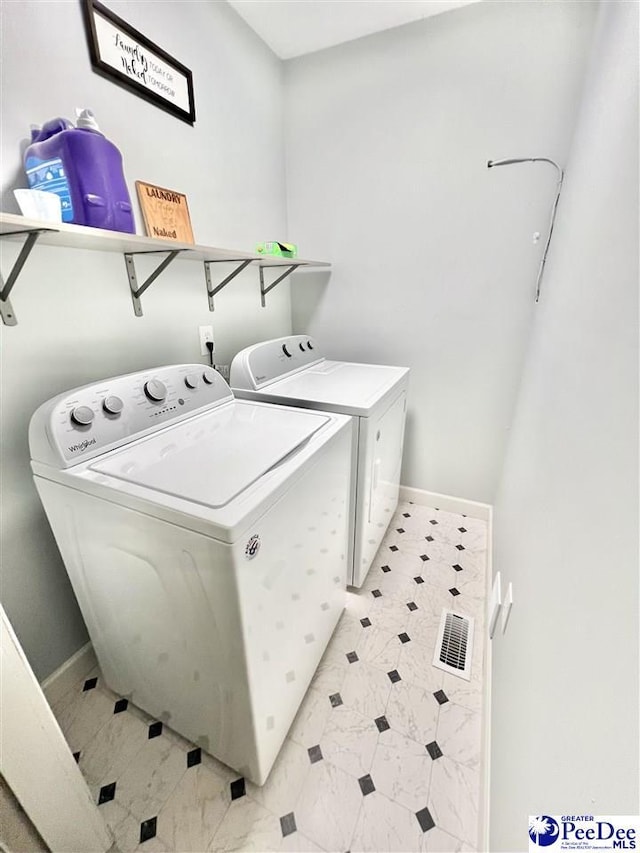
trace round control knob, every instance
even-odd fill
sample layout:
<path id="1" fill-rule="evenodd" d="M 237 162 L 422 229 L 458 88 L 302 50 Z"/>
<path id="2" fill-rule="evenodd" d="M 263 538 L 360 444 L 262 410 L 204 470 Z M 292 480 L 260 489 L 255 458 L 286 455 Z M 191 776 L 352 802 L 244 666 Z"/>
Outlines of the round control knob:
<path id="1" fill-rule="evenodd" d="M 92 409 L 86 406 L 79 406 L 72 409 L 70 416 L 73 423 L 80 426 L 88 426 L 94 420 L 94 413 Z"/>
<path id="2" fill-rule="evenodd" d="M 196 389 L 199 384 L 199 378 L 195 373 L 191 373 L 186 375 L 184 381 L 186 386 L 191 389 Z"/>
<path id="3" fill-rule="evenodd" d="M 299 348 L 303 353 L 305 349 L 305 348 L 303 343 L 301 341 L 299 344 Z"/>
<path id="4" fill-rule="evenodd" d="M 144 392 L 149 399 L 156 402 L 162 402 L 166 396 L 166 387 L 163 382 L 156 380 L 148 380 L 144 386 Z"/>
<path id="5" fill-rule="evenodd" d="M 286 344 L 283 344 L 282 346 L 282 350 L 284 354 L 288 357 L 292 357 L 290 352 L 288 350 Z"/>
<path id="6" fill-rule="evenodd" d="M 307 349 L 309 350 L 313 350 L 314 348 L 310 341 L 307 341 Z"/>
<path id="7" fill-rule="evenodd" d="M 106 413 L 113 415 L 121 414 L 124 404 L 122 399 L 114 395 L 112 395 L 105 398 L 103 402 L 103 408 Z"/>
<path id="8" fill-rule="evenodd" d="M 206 368 L 203 372 L 203 378 L 205 382 L 209 385 L 215 384 L 216 378 L 216 371 L 211 368 Z"/>

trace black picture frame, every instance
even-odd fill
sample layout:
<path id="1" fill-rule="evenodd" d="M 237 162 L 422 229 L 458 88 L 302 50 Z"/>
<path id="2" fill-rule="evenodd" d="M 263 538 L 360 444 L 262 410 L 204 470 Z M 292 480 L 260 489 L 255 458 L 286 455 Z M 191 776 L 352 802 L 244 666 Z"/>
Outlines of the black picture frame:
<path id="1" fill-rule="evenodd" d="M 193 125 L 196 119 L 192 72 L 185 66 L 154 43 L 143 34 L 116 15 L 97 0 L 80 0 L 82 9 L 92 68 L 97 73 L 189 124 Z M 145 82 L 140 82 L 132 76 L 133 70 L 128 73 L 120 71 L 113 65 L 105 61 L 96 24 L 96 15 L 100 16 L 128 39 L 147 51 L 186 82 L 186 101 L 185 108 L 173 102 L 170 96 L 162 95 L 150 88 L 150 84 L 162 89 L 164 83 L 143 69 L 138 61 L 137 76 Z M 161 71 L 161 76 L 170 76 L 168 71 Z M 121 58 L 124 66 L 127 57 L 124 53 Z M 173 91 L 168 85 L 163 87 L 169 92 Z M 154 79 L 154 84 L 147 83 L 147 79 Z M 135 60 L 127 65 L 135 67 Z M 147 61 L 148 68 L 149 57 L 143 56 Z M 143 53 L 138 52 L 138 59 Z"/>

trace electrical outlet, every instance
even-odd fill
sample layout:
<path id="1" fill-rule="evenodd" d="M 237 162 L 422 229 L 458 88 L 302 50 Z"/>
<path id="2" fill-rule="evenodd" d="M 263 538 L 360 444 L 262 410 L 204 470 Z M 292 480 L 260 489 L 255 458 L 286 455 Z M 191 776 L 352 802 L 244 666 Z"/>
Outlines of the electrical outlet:
<path id="1" fill-rule="evenodd" d="M 201 355 L 208 355 L 209 351 L 206 345 L 206 342 L 214 342 L 213 334 L 213 330 L 212 326 L 199 326 L 199 335 Z M 215 342 L 213 350 L 215 352 Z"/>
<path id="2" fill-rule="evenodd" d="M 230 364 L 215 364 L 215 368 L 225 380 L 229 381 L 230 369 Z"/>

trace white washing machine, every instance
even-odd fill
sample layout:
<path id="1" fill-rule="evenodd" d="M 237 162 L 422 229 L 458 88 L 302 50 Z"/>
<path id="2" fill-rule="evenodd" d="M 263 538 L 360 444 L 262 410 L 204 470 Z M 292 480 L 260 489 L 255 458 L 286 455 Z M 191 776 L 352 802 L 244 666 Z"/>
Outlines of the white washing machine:
<path id="1" fill-rule="evenodd" d="M 353 480 L 354 486 L 350 525 L 349 584 L 358 588 L 362 585 L 397 505 L 401 469 L 409 372 L 408 368 L 326 360 L 316 340 L 306 335 L 296 335 L 255 344 L 241 351 L 233 360 L 230 372 L 230 384 L 237 397 L 354 416 L 356 427 L 356 446 L 353 456 Z"/>
<path id="2" fill-rule="evenodd" d="M 277 406 L 235 399 L 219 373 L 199 365 L 181 365 L 134 373 L 73 390 L 44 403 L 32 417 L 29 434 L 34 479 L 82 611 L 105 680 L 109 687 L 259 785 L 264 783 L 343 608 L 346 594 L 352 419 L 343 415 L 285 410 Z"/>

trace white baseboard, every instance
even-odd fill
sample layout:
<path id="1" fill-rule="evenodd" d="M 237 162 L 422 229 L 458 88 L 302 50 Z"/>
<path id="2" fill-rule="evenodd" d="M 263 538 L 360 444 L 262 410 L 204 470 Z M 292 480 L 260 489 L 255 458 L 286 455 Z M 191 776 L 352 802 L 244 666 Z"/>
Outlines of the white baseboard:
<path id="1" fill-rule="evenodd" d="M 44 693 L 50 706 L 55 705 L 75 683 L 90 672 L 98 664 L 91 642 L 88 642 L 42 682 L 40 686 Z"/>
<path id="2" fill-rule="evenodd" d="M 402 501 L 410 501 L 418 505 L 434 507 L 447 511 L 464 514 L 470 517 L 486 521 L 490 521 L 492 506 L 488 504 L 482 503 L 405 486 L 400 486 L 398 498 Z"/>

